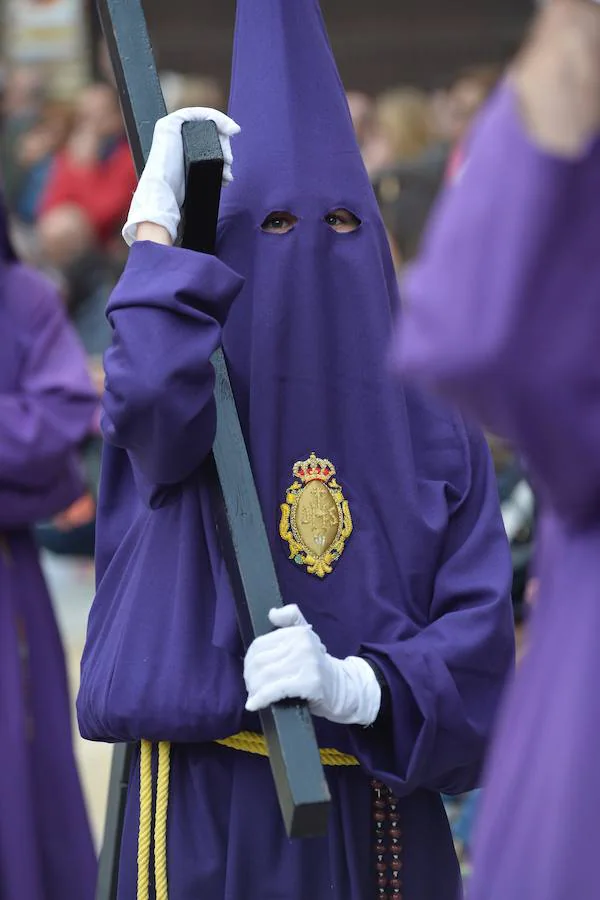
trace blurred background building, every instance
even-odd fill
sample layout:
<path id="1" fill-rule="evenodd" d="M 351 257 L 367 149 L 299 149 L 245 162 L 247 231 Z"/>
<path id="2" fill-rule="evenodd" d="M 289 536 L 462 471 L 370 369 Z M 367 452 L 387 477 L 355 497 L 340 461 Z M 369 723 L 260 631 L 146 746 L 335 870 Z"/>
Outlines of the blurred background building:
<path id="1" fill-rule="evenodd" d="M 342 76 L 348 89 L 365 91 L 374 94 L 403 82 L 426 88 L 447 84 L 459 68 L 484 63 L 503 63 L 517 47 L 534 4 L 532 0 L 401 0 L 377 0 L 367 3 L 356 0 L 330 0 L 323 5 Z M 100 31 L 92 0 L 1 0 L 3 49 L 5 61 L 45 63 L 55 70 L 59 90 L 68 88 L 98 69 L 98 40 Z M 226 85 L 228 80 L 235 0 L 169 0 L 146 0 L 144 6 L 160 68 L 187 73 L 209 73 Z"/>
<path id="2" fill-rule="evenodd" d="M 483 63 L 500 63 L 507 59 L 518 45 L 533 5 L 532 0 L 354 0 L 324 0 L 322 5 L 344 83 L 349 90 L 359 90 L 375 94 L 402 82 L 428 88 L 447 83 L 460 68 Z M 160 67 L 185 72 L 209 72 L 224 83 L 228 80 L 235 0 L 145 0 L 144 5 Z"/>

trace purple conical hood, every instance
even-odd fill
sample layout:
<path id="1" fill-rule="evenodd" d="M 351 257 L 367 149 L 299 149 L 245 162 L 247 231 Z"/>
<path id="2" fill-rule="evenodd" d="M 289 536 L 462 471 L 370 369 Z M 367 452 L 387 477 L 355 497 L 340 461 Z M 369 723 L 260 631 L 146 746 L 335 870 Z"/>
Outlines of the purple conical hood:
<path id="1" fill-rule="evenodd" d="M 376 637 L 386 603 L 411 602 L 406 570 L 395 557 L 409 552 L 411 525 L 420 515 L 413 459 L 424 454 L 409 424 L 410 415 L 404 390 L 388 373 L 387 354 L 398 299 L 396 279 L 385 231 L 355 138 L 345 98 L 316 0 L 239 0 L 230 112 L 243 129 L 233 143 L 235 181 L 223 191 L 217 255 L 247 280 L 224 327 L 223 344 L 284 598 L 299 604 L 332 653 L 339 656 L 356 652 L 362 640 Z M 334 464 L 354 525 L 345 549 L 325 579 L 314 576 L 279 534 L 281 508 L 294 477 L 292 467 L 314 453 Z M 338 233 L 325 221 L 327 214 L 344 207 L 360 218 L 361 226 L 351 233 Z M 292 212 L 298 223 L 287 233 L 264 232 L 260 227 L 269 212 Z M 314 510 L 316 529 L 321 510 Z"/>
<path id="2" fill-rule="evenodd" d="M 323 214 L 340 205 L 350 207 L 360 218 L 376 210 L 374 198 L 355 137 L 346 98 L 332 53 L 317 0 L 238 0 L 230 110 L 230 115 L 242 126 L 242 134 L 235 142 L 235 184 L 224 193 L 224 208 L 259 207 L 267 212 L 284 208 L 302 214 L 307 194 L 312 202 L 320 203 Z"/>

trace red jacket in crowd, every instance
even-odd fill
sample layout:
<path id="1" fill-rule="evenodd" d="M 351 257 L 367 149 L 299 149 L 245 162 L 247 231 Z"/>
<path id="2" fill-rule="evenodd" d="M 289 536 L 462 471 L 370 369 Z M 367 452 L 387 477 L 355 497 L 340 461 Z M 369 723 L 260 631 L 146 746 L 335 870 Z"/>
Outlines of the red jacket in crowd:
<path id="1" fill-rule="evenodd" d="M 42 215 L 63 204 L 75 204 L 86 212 L 102 243 L 109 241 L 120 229 L 125 222 L 137 180 L 127 142 L 123 137 L 105 158 L 90 164 L 82 164 L 73 160 L 67 149 L 57 155 L 38 211 Z"/>

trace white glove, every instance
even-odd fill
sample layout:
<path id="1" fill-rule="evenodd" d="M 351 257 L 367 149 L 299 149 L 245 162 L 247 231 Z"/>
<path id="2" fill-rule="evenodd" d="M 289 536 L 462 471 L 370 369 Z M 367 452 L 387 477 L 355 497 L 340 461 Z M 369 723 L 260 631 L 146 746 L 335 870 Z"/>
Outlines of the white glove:
<path id="1" fill-rule="evenodd" d="M 180 210 L 185 198 L 185 173 L 182 134 L 183 123 L 190 121 L 213 121 L 217 127 L 224 158 L 223 180 L 224 186 L 232 181 L 232 162 L 231 137 L 240 132 L 240 127 L 224 113 L 211 109 L 198 107 L 181 109 L 162 118 L 156 123 L 150 153 L 132 200 L 127 222 L 123 229 L 123 236 L 129 247 L 136 239 L 138 223 L 151 222 L 166 228 L 172 240 L 176 240 L 180 219 Z"/>
<path id="2" fill-rule="evenodd" d="M 342 660 L 331 657 L 296 605 L 289 605 L 278 609 L 272 609 L 269 614 L 270 621 L 278 630 L 255 639 L 245 656 L 244 677 L 249 696 L 246 705 L 248 711 L 254 712 L 284 699 L 302 699 L 308 701 L 311 713 L 337 723 L 369 725 L 375 721 L 381 704 L 381 688 L 372 668 L 366 660 L 352 656 Z"/>

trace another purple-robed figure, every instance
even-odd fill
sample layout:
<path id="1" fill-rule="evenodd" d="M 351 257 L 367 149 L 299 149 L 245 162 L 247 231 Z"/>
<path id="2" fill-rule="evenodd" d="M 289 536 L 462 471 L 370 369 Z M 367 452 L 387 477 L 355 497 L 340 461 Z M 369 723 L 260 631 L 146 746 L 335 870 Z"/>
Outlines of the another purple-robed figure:
<path id="1" fill-rule="evenodd" d="M 98 517 L 98 590 L 89 623 L 78 706 L 81 732 L 91 740 L 173 741 L 167 841 L 168 879 L 173 900 L 307 900 L 354 900 L 401 895 L 407 900 L 457 900 L 461 892 L 457 860 L 439 792 L 463 792 L 476 784 L 484 750 L 513 651 L 509 558 L 489 455 L 481 435 L 436 401 L 400 387 L 389 378 L 386 351 L 399 300 L 385 232 L 361 157 L 316 0 L 239 0 L 230 113 L 240 124 L 234 183 L 223 194 L 217 258 L 145 242 L 136 243 L 108 309 L 115 340 L 107 355 L 103 429 L 107 440 Z M 290 842 L 285 833 L 267 760 L 215 744 L 215 740 L 259 728 L 258 717 L 244 710 L 243 656 L 229 585 L 219 556 L 203 462 L 213 443 L 215 420 L 210 354 L 222 340 L 284 599 L 299 606 L 332 655 L 362 655 L 374 661 L 389 685 L 390 711 L 369 729 L 314 719 L 320 745 L 356 756 L 360 765 L 327 768 L 334 809 L 325 838 Z M 333 463 L 354 527 L 331 573 L 317 578 L 279 535 L 279 523 L 294 465 L 312 453 Z M 397 796 L 401 838 L 393 836 L 399 879 L 377 886 L 371 779 L 381 779 Z M 135 898 L 139 805 L 139 765 L 131 776 L 118 889 L 121 900 Z M 336 233 L 332 213 L 343 207 L 362 222 L 354 233 Z M 297 219 L 290 231 L 278 233 L 278 216 L 285 211 Z"/>
<path id="2" fill-rule="evenodd" d="M 492 758 L 475 849 L 475 873 L 470 892 L 471 900 L 595 900 L 599 894 L 597 825 L 600 783 L 597 746 L 600 733 L 600 706 L 596 697 L 600 666 L 599 650 L 600 472 L 599 234 L 600 142 L 596 142 L 581 161 L 564 161 L 537 150 L 525 134 L 512 87 L 503 86 L 477 125 L 463 175 L 443 199 L 409 283 L 410 308 L 400 333 L 397 354 L 401 369 L 451 395 L 495 431 L 512 441 L 525 457 L 544 507 L 538 562 L 540 589 L 526 656 L 507 700 Z"/>
<path id="3" fill-rule="evenodd" d="M 0 525 L 0 895 L 3 900 L 93 900 L 96 861 L 73 752 L 69 695 L 62 646 L 30 527 L 62 511 L 82 495 L 85 489 L 77 459 L 77 447 L 90 429 L 97 401 L 87 374 L 85 358 L 65 315 L 53 285 L 16 260 L 8 240 L 5 211 L 0 209 Z"/>

